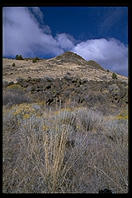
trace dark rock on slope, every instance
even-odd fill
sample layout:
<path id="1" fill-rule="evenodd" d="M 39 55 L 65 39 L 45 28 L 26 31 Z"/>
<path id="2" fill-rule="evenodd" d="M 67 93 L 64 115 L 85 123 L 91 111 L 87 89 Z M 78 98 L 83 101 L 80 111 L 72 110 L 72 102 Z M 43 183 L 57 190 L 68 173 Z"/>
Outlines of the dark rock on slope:
<path id="1" fill-rule="evenodd" d="M 108 82 L 98 81 L 99 82 L 93 81 L 89 81 L 85 79 L 81 79 L 77 77 L 68 76 L 64 76 L 64 78 L 60 79 L 58 78 L 54 79 L 46 77 L 44 78 L 37 79 L 33 79 L 31 78 L 26 80 L 24 79 L 20 79 L 17 83 L 21 86 L 25 88 L 26 88 L 27 93 L 30 93 L 33 98 L 37 100 L 43 100 L 45 101 L 47 105 L 55 105 L 56 103 L 60 103 L 64 104 L 68 101 L 69 101 L 76 106 L 81 105 L 91 107 L 95 107 L 95 106 L 105 111 L 106 110 L 104 109 L 119 108 L 124 105 L 127 105 L 128 101 L 128 87 L 126 83 L 121 81 L 115 81 L 113 80 Z"/>

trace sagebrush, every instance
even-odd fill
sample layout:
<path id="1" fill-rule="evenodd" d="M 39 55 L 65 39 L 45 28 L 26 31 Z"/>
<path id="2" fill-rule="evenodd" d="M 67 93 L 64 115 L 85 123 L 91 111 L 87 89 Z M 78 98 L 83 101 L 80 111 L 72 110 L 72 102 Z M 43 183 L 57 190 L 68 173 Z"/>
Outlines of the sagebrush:
<path id="1" fill-rule="evenodd" d="M 18 105 L 9 109 L 4 109 L 3 114 L 3 193 L 60 193 L 98 193 L 100 189 L 106 188 L 111 189 L 113 193 L 128 193 L 128 126 L 127 120 L 122 122 L 108 120 L 99 112 L 84 108 L 76 108 L 70 109 L 66 108 L 62 109 L 60 107 L 56 110 L 47 109 L 43 110 L 34 104 L 27 105 L 23 105 L 26 110 L 21 111 L 22 105 Z"/>

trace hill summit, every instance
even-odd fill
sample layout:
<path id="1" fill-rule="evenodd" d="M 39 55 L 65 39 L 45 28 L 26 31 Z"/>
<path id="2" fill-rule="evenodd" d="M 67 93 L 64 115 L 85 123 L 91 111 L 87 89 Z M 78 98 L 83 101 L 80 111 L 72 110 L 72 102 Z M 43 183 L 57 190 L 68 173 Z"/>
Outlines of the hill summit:
<path id="1" fill-rule="evenodd" d="M 82 57 L 75 53 L 68 51 L 56 57 L 56 59 L 66 60 L 68 61 L 79 60 L 87 62 L 86 61 L 86 60 L 82 58 Z"/>
<path id="2" fill-rule="evenodd" d="M 104 70 L 104 68 L 96 62 L 92 60 L 87 61 L 83 58 L 77 54 L 69 51 L 66 52 L 60 55 L 55 57 L 55 58 L 50 59 L 48 60 L 53 60 L 55 62 L 60 64 L 67 63 L 73 63 L 79 65 L 83 65 L 84 67 L 84 65 L 95 69 L 99 69 Z"/>
<path id="3" fill-rule="evenodd" d="M 60 64 L 67 63 L 72 63 L 80 65 L 86 65 L 87 63 L 87 61 L 80 56 L 75 53 L 69 51 L 65 52 L 62 54 L 51 59 L 48 59 Z"/>

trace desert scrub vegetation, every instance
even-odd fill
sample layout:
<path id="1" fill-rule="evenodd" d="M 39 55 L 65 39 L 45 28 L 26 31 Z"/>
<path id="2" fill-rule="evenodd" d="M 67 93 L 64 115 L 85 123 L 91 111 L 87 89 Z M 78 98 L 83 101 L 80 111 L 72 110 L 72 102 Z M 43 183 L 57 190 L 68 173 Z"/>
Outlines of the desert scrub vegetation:
<path id="1" fill-rule="evenodd" d="M 24 90 L 18 88 L 18 89 L 12 85 L 12 86 L 11 88 L 7 88 L 7 90 L 4 90 L 3 93 L 3 105 L 6 105 L 10 107 L 15 104 L 16 104 L 27 103 L 25 102 L 30 103 L 32 101 L 31 98 L 29 98 L 26 94 Z"/>
<path id="2" fill-rule="evenodd" d="M 93 111 L 92 109 L 82 108 L 77 108 L 73 109 L 65 108 L 61 109 L 60 107 L 54 111 L 50 108 L 46 109 L 42 111 L 41 106 L 37 104 L 25 104 L 27 103 L 13 106 L 10 109 L 4 106 L 3 117 L 3 192 L 6 193 L 74 193 L 98 193 L 100 189 L 108 188 L 114 193 L 128 193 L 128 126 L 127 119 L 124 123 L 119 120 L 105 120 L 101 112 Z M 39 112 L 40 116 L 37 116 Z"/>
<path id="3" fill-rule="evenodd" d="M 15 59 L 18 60 L 24 60 L 22 56 L 23 55 L 16 55 Z"/>
<path id="4" fill-rule="evenodd" d="M 117 74 L 113 72 L 112 75 L 112 79 L 117 79 Z"/>
<path id="5" fill-rule="evenodd" d="M 34 58 L 33 58 L 32 62 L 35 63 L 40 60 L 38 59 L 40 58 L 36 57 Z"/>
<path id="6" fill-rule="evenodd" d="M 32 62 L 35 63 L 38 61 L 35 59 L 33 59 Z"/>
<path id="7" fill-rule="evenodd" d="M 12 63 L 12 67 L 15 67 L 15 63 Z"/>
<path id="8" fill-rule="evenodd" d="M 20 85 L 16 83 L 17 84 L 12 83 L 14 84 L 10 84 L 7 86 L 7 90 L 17 90 L 15 91 L 20 90 L 24 90 L 24 88 L 20 86 Z"/>
<path id="9" fill-rule="evenodd" d="M 100 131 L 100 128 L 103 122 L 103 114 L 101 112 L 92 110 L 90 109 L 84 108 L 82 108 L 78 110 L 77 109 L 76 113 L 78 120 L 78 124 L 80 121 L 81 130 L 88 131 L 92 131 L 94 129 L 98 130 L 99 129 Z"/>
<path id="10" fill-rule="evenodd" d="M 121 114 L 118 114 L 115 118 L 119 120 L 125 120 L 123 119 L 128 120 L 128 109 L 124 109 L 126 110 L 123 110 L 119 113 Z"/>

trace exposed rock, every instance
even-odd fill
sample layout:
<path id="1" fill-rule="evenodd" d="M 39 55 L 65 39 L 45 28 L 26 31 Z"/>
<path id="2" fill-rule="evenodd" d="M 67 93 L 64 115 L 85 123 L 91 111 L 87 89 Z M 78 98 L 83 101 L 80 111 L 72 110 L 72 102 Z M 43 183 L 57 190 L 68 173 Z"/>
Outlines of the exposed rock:
<path id="1" fill-rule="evenodd" d="M 70 81 L 72 80 L 72 77 L 68 75 L 65 75 L 64 78 L 65 80 Z"/>
<path id="2" fill-rule="evenodd" d="M 88 81 L 85 79 L 81 79 L 78 77 L 74 77 L 70 75 L 65 75 L 64 77 L 60 79 L 58 78 L 54 79 L 46 77 L 42 79 L 43 78 L 39 78 L 31 79 L 33 78 L 23 79 L 19 79 L 18 78 L 17 83 L 21 85 L 19 86 L 26 87 L 26 92 L 32 93 L 32 97 L 45 101 L 47 105 L 53 105 L 57 102 L 65 103 L 69 98 L 72 103 L 74 101 L 75 106 L 76 105 L 81 104 L 90 107 L 99 106 L 105 109 L 108 109 L 104 107 L 109 107 L 113 105 L 119 106 L 126 105 L 128 102 L 128 87 L 126 83 L 119 81 L 111 81 L 107 82 L 99 81 L 101 82 L 92 81 Z"/>

